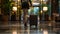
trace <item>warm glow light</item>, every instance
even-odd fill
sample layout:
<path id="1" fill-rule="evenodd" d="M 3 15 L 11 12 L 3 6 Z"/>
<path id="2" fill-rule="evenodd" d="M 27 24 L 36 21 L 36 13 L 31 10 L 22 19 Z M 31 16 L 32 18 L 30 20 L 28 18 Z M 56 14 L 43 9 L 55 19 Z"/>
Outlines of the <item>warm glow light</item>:
<path id="1" fill-rule="evenodd" d="M 42 9 L 41 12 L 42 13 L 43 13 Z"/>
<path id="2" fill-rule="evenodd" d="M 17 7 L 13 7 L 13 11 L 17 11 Z"/>
<path id="3" fill-rule="evenodd" d="M 49 1 L 47 0 L 39 0 L 42 1 Z"/>
<path id="4" fill-rule="evenodd" d="M 44 29 L 43 34 L 48 34 L 48 32 L 49 31 L 45 30 Z"/>
<path id="5" fill-rule="evenodd" d="M 26 17 L 29 17 L 29 15 L 26 15 Z"/>
<path id="6" fill-rule="evenodd" d="M 39 0 L 42 1 L 46 1 L 44 0 Z"/>
<path id="7" fill-rule="evenodd" d="M 41 3 L 34 3 L 31 5 L 39 5 Z"/>
<path id="8" fill-rule="evenodd" d="M 47 11 L 48 9 L 48 7 L 43 7 L 43 11 Z"/>
<path id="9" fill-rule="evenodd" d="M 17 34 L 17 31 L 13 31 L 12 34 Z"/>
<path id="10" fill-rule="evenodd" d="M 19 1 L 21 0 L 17 0 Z"/>
<path id="11" fill-rule="evenodd" d="M 42 1 L 44 0 L 39 0 Z"/>
<path id="12" fill-rule="evenodd" d="M 20 6 L 17 7 L 20 8 Z"/>

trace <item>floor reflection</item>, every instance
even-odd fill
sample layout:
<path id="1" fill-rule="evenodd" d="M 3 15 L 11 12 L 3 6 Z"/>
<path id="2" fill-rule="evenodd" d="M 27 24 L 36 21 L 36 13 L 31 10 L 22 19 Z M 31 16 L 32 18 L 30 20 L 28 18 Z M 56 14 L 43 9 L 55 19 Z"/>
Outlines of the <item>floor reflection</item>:
<path id="1" fill-rule="evenodd" d="M 6 28 L 6 26 L 2 27 L 4 28 L 3 30 L 0 26 L 0 34 L 57 34 L 55 32 L 51 31 L 51 32 L 47 30 L 44 30 L 39 28 L 40 26 L 37 27 L 37 28 L 34 26 L 30 27 L 29 24 L 27 28 L 25 28 L 23 23 L 19 23 L 18 21 L 16 22 L 9 22 L 9 26 L 8 24 Z"/>
<path id="2" fill-rule="evenodd" d="M 16 30 L 15 30 L 11 32 L 13 33 L 11 34 L 18 34 Z"/>

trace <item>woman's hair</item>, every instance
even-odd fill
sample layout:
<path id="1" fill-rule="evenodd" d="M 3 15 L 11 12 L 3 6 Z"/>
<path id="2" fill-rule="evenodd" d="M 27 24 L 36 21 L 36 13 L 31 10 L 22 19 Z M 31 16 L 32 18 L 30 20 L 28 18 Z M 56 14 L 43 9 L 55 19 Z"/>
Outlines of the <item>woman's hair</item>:
<path id="1" fill-rule="evenodd" d="M 28 3 L 29 1 L 32 6 L 32 1 L 30 0 L 26 0 Z M 25 0 L 21 0 L 21 4 L 23 1 Z"/>

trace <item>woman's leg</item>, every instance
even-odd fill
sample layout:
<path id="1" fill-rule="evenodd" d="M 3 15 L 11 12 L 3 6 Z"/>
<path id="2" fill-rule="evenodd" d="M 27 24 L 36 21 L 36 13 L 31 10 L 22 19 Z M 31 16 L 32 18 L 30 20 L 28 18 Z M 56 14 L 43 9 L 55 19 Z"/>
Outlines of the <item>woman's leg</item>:
<path id="1" fill-rule="evenodd" d="M 28 13 L 28 9 L 24 9 L 23 12 L 24 12 L 23 19 L 24 26 L 27 26 L 28 20 L 28 16 L 27 18 Z"/>

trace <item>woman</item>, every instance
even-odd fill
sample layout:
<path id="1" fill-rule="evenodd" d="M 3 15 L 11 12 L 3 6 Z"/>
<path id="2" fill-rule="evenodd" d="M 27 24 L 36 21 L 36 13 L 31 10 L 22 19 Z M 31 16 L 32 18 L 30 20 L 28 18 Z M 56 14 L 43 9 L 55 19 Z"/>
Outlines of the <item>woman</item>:
<path id="1" fill-rule="evenodd" d="M 29 2 L 31 7 L 32 5 L 31 0 L 21 0 L 22 9 L 24 14 L 23 15 L 23 22 L 25 27 L 27 27 L 27 26 L 28 20 L 27 22 L 28 19 L 27 18 L 29 6 Z"/>

